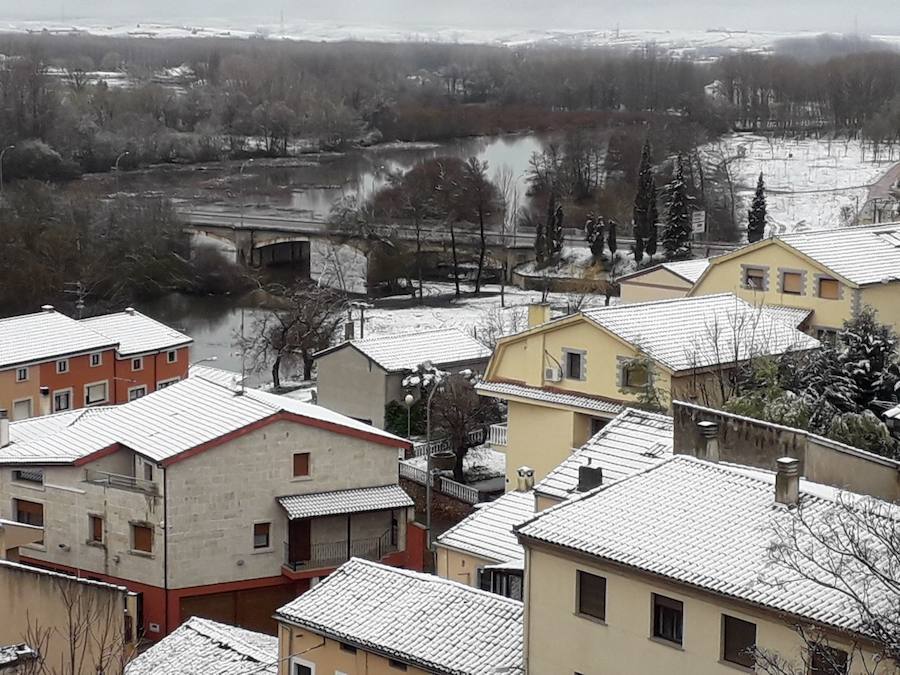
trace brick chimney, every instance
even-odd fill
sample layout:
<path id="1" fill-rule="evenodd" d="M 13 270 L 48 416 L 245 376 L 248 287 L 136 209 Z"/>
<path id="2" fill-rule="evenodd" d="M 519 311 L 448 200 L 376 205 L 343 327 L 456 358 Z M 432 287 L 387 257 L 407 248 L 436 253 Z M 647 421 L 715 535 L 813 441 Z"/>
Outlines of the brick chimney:
<path id="1" fill-rule="evenodd" d="M 0 448 L 6 448 L 10 443 L 10 422 L 5 409 L 0 409 Z"/>
<path id="2" fill-rule="evenodd" d="M 39 395 L 40 415 L 43 416 L 49 415 L 51 412 L 50 388 L 47 386 L 41 386 L 39 389 Z"/>
<path id="3" fill-rule="evenodd" d="M 578 481 L 577 488 L 578 492 L 586 492 L 603 484 L 603 472 L 602 467 L 596 467 L 592 466 L 588 463 L 580 466 L 578 472 Z"/>
<path id="4" fill-rule="evenodd" d="M 551 309 L 549 303 L 536 303 L 528 305 L 528 328 L 532 328 L 540 325 L 549 322 L 551 318 Z"/>
<path id="5" fill-rule="evenodd" d="M 517 484 L 516 491 L 521 492 L 526 492 L 532 490 L 534 486 L 534 470 L 526 465 L 517 469 Z"/>
<path id="6" fill-rule="evenodd" d="M 775 487 L 775 502 L 790 506 L 797 506 L 799 499 L 799 469 L 800 463 L 798 459 L 787 457 L 782 457 L 777 460 L 777 467 Z"/>
<path id="7" fill-rule="evenodd" d="M 716 422 L 703 420 L 696 424 L 702 438 L 702 446 L 698 448 L 697 457 L 703 459 L 714 462 L 719 462 L 719 451 L 718 432 L 719 426 Z"/>

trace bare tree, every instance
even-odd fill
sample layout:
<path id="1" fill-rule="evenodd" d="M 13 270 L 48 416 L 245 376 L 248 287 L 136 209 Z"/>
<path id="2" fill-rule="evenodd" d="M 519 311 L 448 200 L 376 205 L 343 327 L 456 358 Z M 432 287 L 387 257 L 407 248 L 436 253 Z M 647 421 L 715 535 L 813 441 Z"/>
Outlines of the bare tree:
<path id="1" fill-rule="evenodd" d="M 281 370 L 283 366 L 295 361 L 302 364 L 304 380 L 312 379 L 313 354 L 330 346 L 333 337 L 343 320 L 344 296 L 330 289 L 303 284 L 289 289 L 274 287 L 269 289 L 275 297 L 275 307 L 267 311 L 254 322 L 249 336 L 238 338 L 238 344 L 250 361 L 250 369 L 259 373 L 270 367 L 275 391 L 281 388 Z"/>
<path id="2" fill-rule="evenodd" d="M 487 176 L 488 164 L 479 160 L 475 157 L 471 157 L 466 161 L 463 171 L 463 191 L 468 205 L 468 209 L 477 220 L 479 228 L 479 254 L 475 285 L 475 295 L 480 293 L 484 263 L 487 247 L 485 225 L 488 218 L 492 217 L 500 200 L 498 189 Z"/>

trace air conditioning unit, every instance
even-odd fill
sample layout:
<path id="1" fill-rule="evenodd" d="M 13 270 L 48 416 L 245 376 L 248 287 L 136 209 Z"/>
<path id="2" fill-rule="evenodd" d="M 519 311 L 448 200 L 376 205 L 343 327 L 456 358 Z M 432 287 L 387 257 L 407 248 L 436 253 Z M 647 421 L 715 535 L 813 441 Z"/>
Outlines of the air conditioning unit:
<path id="1" fill-rule="evenodd" d="M 553 366 L 549 367 L 546 367 L 544 373 L 544 380 L 550 382 L 560 382 L 562 379 L 562 373 L 560 368 Z"/>

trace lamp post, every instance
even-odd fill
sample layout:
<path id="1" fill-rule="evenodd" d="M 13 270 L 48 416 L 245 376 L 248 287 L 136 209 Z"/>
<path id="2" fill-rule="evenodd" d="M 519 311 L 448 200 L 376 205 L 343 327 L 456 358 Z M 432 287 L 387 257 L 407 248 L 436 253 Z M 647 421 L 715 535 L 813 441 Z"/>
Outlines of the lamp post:
<path id="1" fill-rule="evenodd" d="M 410 439 L 411 435 L 411 408 L 415 400 L 411 393 L 407 393 L 404 398 L 404 402 L 407 409 L 407 439 Z"/>
<path id="2" fill-rule="evenodd" d="M 10 150 L 14 149 L 16 147 L 13 145 L 9 145 L 3 149 L 0 153 L 0 196 L 2 196 L 4 187 L 3 172 L 3 160 L 6 153 Z"/>
<path id="3" fill-rule="evenodd" d="M 114 169 L 116 176 L 116 192 L 119 193 L 119 165 L 122 158 L 130 155 L 130 151 L 124 151 L 118 155 L 115 161 Z"/>
<path id="4" fill-rule="evenodd" d="M 244 191 L 243 178 L 245 167 L 254 161 L 253 159 L 243 161 L 239 170 L 239 182 L 240 190 L 239 188 L 240 204 L 240 225 L 243 230 L 244 223 Z M 251 263 L 252 261 L 252 254 L 251 256 Z"/>

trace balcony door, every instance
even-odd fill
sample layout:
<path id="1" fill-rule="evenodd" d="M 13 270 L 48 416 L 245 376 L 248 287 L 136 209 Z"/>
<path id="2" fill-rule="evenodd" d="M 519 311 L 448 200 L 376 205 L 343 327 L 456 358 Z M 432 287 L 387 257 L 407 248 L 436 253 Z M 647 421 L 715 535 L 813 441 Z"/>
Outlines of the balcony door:
<path id="1" fill-rule="evenodd" d="M 295 563 L 309 561 L 311 557 L 311 534 L 310 525 L 311 521 L 307 519 L 290 520 L 289 527 L 289 548 L 290 562 Z"/>

